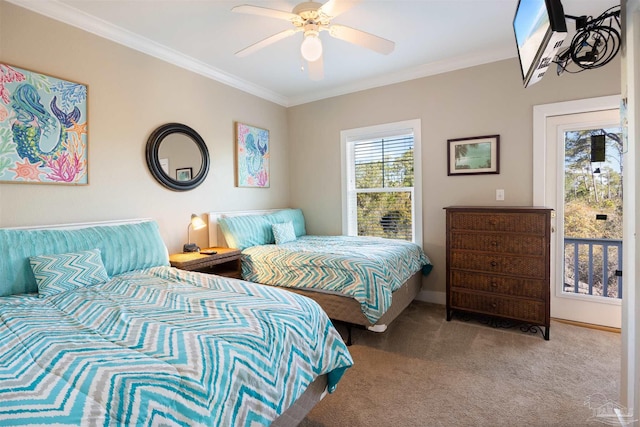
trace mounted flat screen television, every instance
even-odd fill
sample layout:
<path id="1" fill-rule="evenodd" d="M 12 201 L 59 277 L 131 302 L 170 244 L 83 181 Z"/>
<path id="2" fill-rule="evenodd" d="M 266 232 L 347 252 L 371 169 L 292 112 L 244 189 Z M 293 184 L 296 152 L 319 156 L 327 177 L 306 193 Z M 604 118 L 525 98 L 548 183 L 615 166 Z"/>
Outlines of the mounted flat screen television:
<path id="1" fill-rule="evenodd" d="M 567 34 L 567 26 L 563 8 L 560 0 L 519 0 L 513 22 L 513 27 L 517 45 L 523 81 L 525 88 L 541 80 L 557 54 Z"/>

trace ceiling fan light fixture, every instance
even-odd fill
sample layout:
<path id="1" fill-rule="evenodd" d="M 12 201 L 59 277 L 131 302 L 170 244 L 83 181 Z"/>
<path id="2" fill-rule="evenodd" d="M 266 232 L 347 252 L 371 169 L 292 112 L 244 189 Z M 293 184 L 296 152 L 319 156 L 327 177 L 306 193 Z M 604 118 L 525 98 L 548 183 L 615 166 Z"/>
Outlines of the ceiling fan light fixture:
<path id="1" fill-rule="evenodd" d="M 287 21 L 293 26 L 288 29 L 275 34 L 236 52 L 236 56 L 243 57 L 281 40 L 302 32 L 303 38 L 300 48 L 302 65 L 301 70 L 308 69 L 310 80 L 321 80 L 324 75 L 323 45 L 318 34 L 325 30 L 332 37 L 387 55 L 394 51 L 395 43 L 381 37 L 351 27 L 331 23 L 332 19 L 345 12 L 362 0 L 338 0 L 304 1 L 296 5 L 291 12 L 259 6 L 241 5 L 233 7 L 231 11 L 269 17 Z"/>
<path id="2" fill-rule="evenodd" d="M 318 60 L 322 55 L 323 50 L 321 41 L 318 36 L 318 32 L 306 32 L 304 39 L 301 45 L 301 53 L 304 59 L 309 62 L 313 62 Z"/>

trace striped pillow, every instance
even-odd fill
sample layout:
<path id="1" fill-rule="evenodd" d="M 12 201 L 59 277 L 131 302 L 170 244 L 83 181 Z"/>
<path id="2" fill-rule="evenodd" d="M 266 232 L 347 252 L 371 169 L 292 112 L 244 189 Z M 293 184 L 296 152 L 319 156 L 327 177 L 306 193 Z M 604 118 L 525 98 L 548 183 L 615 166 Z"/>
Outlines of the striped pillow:
<path id="1" fill-rule="evenodd" d="M 144 221 L 137 223 L 102 225 L 76 229 L 8 229 L 0 228 L 0 287 L 0 296 L 38 292 L 38 287 L 29 263 L 29 257 L 50 254 L 68 253 L 89 250 L 95 248 L 99 249 L 107 274 L 111 277 L 125 272 L 163 265 L 169 266 L 168 252 L 160 234 L 159 225 L 154 221 Z"/>
<path id="2" fill-rule="evenodd" d="M 219 225 L 222 232 L 229 247 L 242 250 L 248 247 L 274 243 L 274 239 L 271 224 L 265 215 L 242 215 L 238 216 L 224 217 L 219 219 Z"/>
<path id="3" fill-rule="evenodd" d="M 101 259 L 101 253 L 98 249 L 70 253 L 34 256 L 28 258 L 37 283 L 39 295 L 43 297 L 87 286 L 103 283 L 109 280 L 108 275 Z"/>

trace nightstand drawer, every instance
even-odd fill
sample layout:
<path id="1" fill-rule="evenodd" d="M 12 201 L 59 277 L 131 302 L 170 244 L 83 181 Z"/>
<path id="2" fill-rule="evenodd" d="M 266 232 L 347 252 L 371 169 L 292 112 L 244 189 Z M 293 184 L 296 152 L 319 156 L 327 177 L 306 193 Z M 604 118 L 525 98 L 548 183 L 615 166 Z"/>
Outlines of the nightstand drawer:
<path id="1" fill-rule="evenodd" d="M 216 251 L 216 254 L 207 255 L 196 252 L 188 253 L 178 253 L 170 255 L 169 259 L 171 266 L 184 270 L 201 272 L 209 274 L 214 274 L 234 278 L 241 278 L 240 263 L 241 251 L 233 248 L 207 248 Z"/>
<path id="2" fill-rule="evenodd" d="M 452 289 L 450 299 L 451 308 L 464 310 L 467 309 L 475 312 L 520 320 L 528 322 L 541 323 L 545 323 L 545 303 L 541 301 L 503 297 L 469 292 L 458 292 Z"/>
<path id="3" fill-rule="evenodd" d="M 498 276 L 479 273 L 472 273 L 465 271 L 451 270 L 450 275 L 450 286 L 454 288 L 490 292 L 507 296 L 515 296 L 533 298 L 543 300 L 546 296 L 547 291 L 546 286 L 546 282 L 542 280 L 524 279 L 513 277 Z"/>
<path id="4" fill-rule="evenodd" d="M 544 236 L 539 236 L 523 235 L 516 238 L 513 235 L 503 234 L 471 233 L 467 232 L 452 232 L 450 242 L 451 249 L 473 250 L 480 251 L 500 253 L 507 253 L 517 255 L 523 255 L 544 256 L 545 252 Z"/>
<path id="5" fill-rule="evenodd" d="M 529 257 L 486 254 L 451 250 L 450 255 L 450 269 L 468 270 L 504 274 L 508 274 L 530 278 L 545 279 L 545 259 L 541 257 Z"/>
<path id="6" fill-rule="evenodd" d="M 450 230 L 457 230 L 494 231 L 517 233 L 526 233 L 540 235 L 545 235 L 546 225 L 546 217 L 544 213 L 523 213 L 516 215 L 507 213 L 489 212 L 476 212 L 472 213 L 466 212 L 450 212 Z"/>

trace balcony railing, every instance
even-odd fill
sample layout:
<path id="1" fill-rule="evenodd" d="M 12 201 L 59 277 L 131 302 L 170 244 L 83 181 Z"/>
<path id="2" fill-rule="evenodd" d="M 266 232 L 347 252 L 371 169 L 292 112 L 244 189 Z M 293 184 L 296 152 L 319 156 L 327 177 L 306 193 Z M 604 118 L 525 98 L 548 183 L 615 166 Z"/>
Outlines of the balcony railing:
<path id="1" fill-rule="evenodd" d="M 622 271 L 622 240 L 614 239 L 600 239 L 572 238 L 564 237 L 565 244 L 564 255 L 565 264 L 564 269 L 564 292 L 600 296 L 621 299 L 623 294 L 621 271 Z"/>

